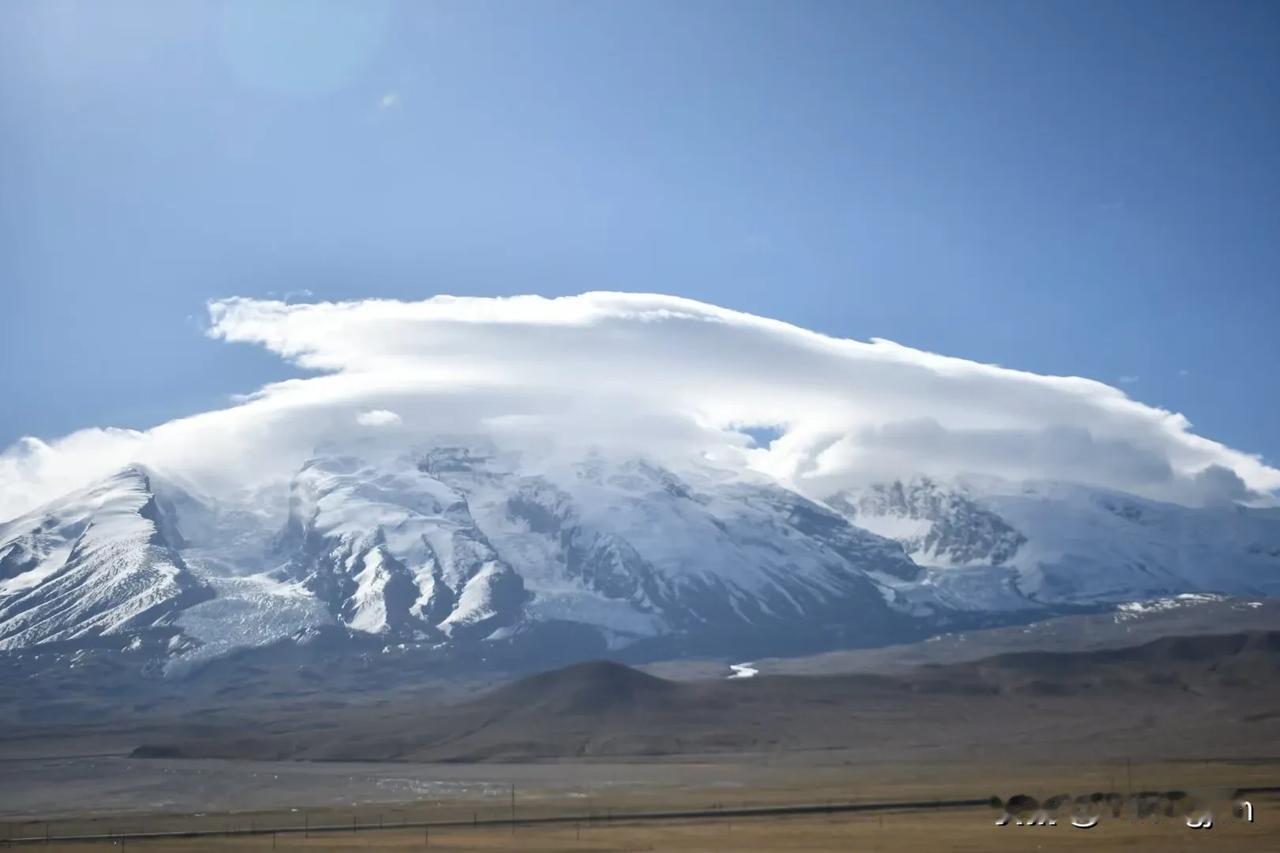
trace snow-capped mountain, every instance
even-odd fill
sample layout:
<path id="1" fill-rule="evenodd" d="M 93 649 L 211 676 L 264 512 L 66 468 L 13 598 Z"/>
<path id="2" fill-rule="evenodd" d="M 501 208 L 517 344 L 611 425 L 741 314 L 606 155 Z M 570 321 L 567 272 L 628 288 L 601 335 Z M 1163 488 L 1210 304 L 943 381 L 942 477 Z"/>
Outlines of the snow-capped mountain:
<path id="1" fill-rule="evenodd" d="M 435 639 L 484 637 L 525 623 L 572 622 L 593 626 L 613 644 L 664 634 L 838 618 L 839 613 L 886 609 L 881 588 L 869 578 L 872 571 L 908 581 L 920 572 L 895 543 L 858 529 L 837 514 L 794 493 L 762 482 L 720 481 L 709 472 L 680 475 L 638 459 L 613 462 L 592 458 L 568 465 L 539 466 L 489 448 L 447 447 L 372 464 L 346 455 L 313 459 L 294 480 L 283 548 L 293 554 L 285 571 L 321 598 L 340 622 L 355 630 Z"/>
<path id="2" fill-rule="evenodd" d="M 1061 483 L 1008 483 L 971 477 L 945 483 L 920 478 L 877 485 L 815 501 L 762 476 L 694 464 L 675 470 L 644 459 L 592 453 L 574 458 L 541 458 L 476 440 L 395 453 L 318 452 L 284 485 L 228 500 L 135 466 L 0 527 L 0 651 L 51 644 L 156 650 L 168 671 L 181 671 L 236 649 L 342 635 L 366 648 L 479 649 L 554 635 L 586 655 L 626 646 L 692 654 L 742 643 L 764 654 L 822 642 L 867 644 L 927 635 L 941 624 L 1027 620 L 1072 607 L 1104 607 L 1195 593 L 1263 596 L 1280 594 L 1280 512 L 1232 505 L 1190 508 Z"/>
<path id="3" fill-rule="evenodd" d="M 930 479 L 920 478 L 913 481 L 874 485 L 859 493 L 844 492 L 830 497 L 829 503 L 860 526 L 901 542 L 917 564 L 931 566 L 1002 565 L 1009 561 L 1026 542 L 1026 537 L 1000 517 L 964 493 L 942 489 Z"/>
<path id="4" fill-rule="evenodd" d="M 966 477 L 944 485 L 924 477 L 835 494 L 828 501 L 855 524 L 898 540 L 928 573 L 919 588 L 907 591 L 918 603 L 926 590 L 936 602 L 963 609 L 994 609 L 1025 606 L 1131 602 L 1184 593 L 1203 592 L 1262 597 L 1280 593 L 1280 511 L 1225 504 L 1194 508 L 1153 501 L 1117 492 L 1055 482 L 1011 483 L 990 478 Z"/>
<path id="5" fill-rule="evenodd" d="M 0 649 L 12 649 L 44 643 L 121 635 L 165 623 L 187 607 L 212 596 L 212 590 L 194 577 L 179 552 L 184 543 L 163 498 L 158 498 L 148 472 L 132 466 L 95 485 L 0 526 Z"/>
<path id="6" fill-rule="evenodd" d="M 487 634 L 518 619 L 525 594 L 521 577 L 499 556 L 473 518 L 465 495 L 432 476 L 425 465 L 407 457 L 380 468 L 350 456 L 311 459 L 291 484 L 289 517 L 282 547 L 292 554 L 286 571 L 318 596 L 340 622 L 360 632 L 443 637 Z"/>

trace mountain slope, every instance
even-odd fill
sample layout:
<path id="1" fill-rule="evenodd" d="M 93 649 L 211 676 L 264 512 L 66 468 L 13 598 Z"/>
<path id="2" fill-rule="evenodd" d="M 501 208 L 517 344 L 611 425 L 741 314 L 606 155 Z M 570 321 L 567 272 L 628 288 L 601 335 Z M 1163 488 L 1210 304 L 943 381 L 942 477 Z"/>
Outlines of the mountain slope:
<path id="1" fill-rule="evenodd" d="M 294 552 L 287 571 L 319 596 L 345 625 L 362 632 L 441 637 L 485 634 L 516 619 L 524 594 L 519 576 L 498 556 L 472 518 L 465 497 L 405 458 L 380 468 L 353 457 L 313 458 L 295 478 L 291 489 L 289 521 L 282 544 Z"/>
<path id="2" fill-rule="evenodd" d="M 858 493 L 840 493 L 829 499 L 832 506 L 863 527 L 899 541 L 918 564 L 931 566 L 1000 565 L 1010 560 L 1026 542 L 1026 537 L 1000 517 L 964 494 L 944 489 L 927 477 L 911 481 L 876 484 Z"/>
<path id="3" fill-rule="evenodd" d="M 938 601 L 960 609 L 1129 602 L 1192 592 L 1263 596 L 1280 594 L 1280 512 L 1230 504 L 1194 508 L 1152 501 L 1130 495 L 1064 483 L 1010 483 L 989 478 L 968 477 L 945 484 L 922 478 L 877 485 L 834 495 L 828 501 L 854 523 L 896 538 L 929 573 L 926 582 Z"/>
<path id="4" fill-rule="evenodd" d="M 166 672 L 186 671 L 240 648 L 302 643 L 322 631 L 338 653 L 419 653 L 473 660 L 563 661 L 624 649 L 632 660 L 708 655 L 746 659 L 906 641 L 950 630 L 1033 621 L 1060 613 L 1120 609 L 1126 619 L 1145 619 L 1144 602 L 1208 593 L 1253 596 L 1280 595 L 1280 512 L 1231 505 L 1189 508 L 1060 483 L 1009 483 L 968 477 L 947 483 L 917 479 L 839 493 L 821 504 L 764 477 L 694 462 L 675 470 L 641 458 L 592 453 L 570 458 L 518 453 L 476 438 L 418 449 L 325 451 L 308 461 L 290 481 L 220 502 L 136 466 L 0 527 L 0 650 L 61 643 L 120 648 L 137 640 Z"/>
<path id="5" fill-rule="evenodd" d="M 854 528 L 838 515 L 791 492 L 767 484 L 723 481 L 695 472 L 685 477 L 641 460 L 607 461 L 597 458 L 560 466 L 540 466 L 489 447 L 444 447 L 375 462 L 344 456 L 313 458 L 294 480 L 289 521 L 281 545 L 291 556 L 287 572 L 319 596 L 342 623 L 360 632 L 427 639 L 499 637 L 533 624 L 569 622 L 590 626 L 615 644 L 666 634 L 867 619 L 875 612 L 892 617 L 871 571 L 907 580 L 920 573 L 896 544 Z"/>
<path id="6" fill-rule="evenodd" d="M 577 620 L 610 625 L 620 635 L 750 629 L 767 626 L 841 623 L 888 613 L 882 589 L 870 576 L 874 572 L 909 580 L 920 572 L 894 543 L 858 529 L 820 505 L 768 483 L 725 478 L 711 470 L 690 469 L 679 474 L 642 460 L 612 461 L 594 457 L 572 465 L 531 470 L 514 477 L 458 471 L 444 474 L 471 496 L 473 509 L 502 553 L 524 555 L 518 560 L 533 598 L 528 609 L 539 617 Z"/>
<path id="7" fill-rule="evenodd" d="M 158 624 L 190 605 L 209 597 L 213 593 L 190 573 L 180 555 L 181 537 L 156 498 L 149 473 L 133 466 L 96 485 L 0 526 L 0 649 L 118 634 Z"/>

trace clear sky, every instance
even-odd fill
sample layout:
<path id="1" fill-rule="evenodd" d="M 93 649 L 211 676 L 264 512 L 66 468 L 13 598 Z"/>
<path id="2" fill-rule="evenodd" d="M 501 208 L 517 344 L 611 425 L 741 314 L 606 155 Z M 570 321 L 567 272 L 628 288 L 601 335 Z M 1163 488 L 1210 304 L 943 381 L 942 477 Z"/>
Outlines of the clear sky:
<path id="1" fill-rule="evenodd" d="M 1280 461 L 1280 5 L 1272 2 L 720 2 L 283 3 L 8 1 L 0 5 L 0 448 L 26 433 L 50 438 L 92 424 L 141 428 L 214 406 L 292 371 L 272 354 L 203 337 L 205 300 L 230 295 L 327 299 L 633 290 L 680 294 L 851 338 L 885 337 L 920 348 L 1043 373 L 1083 375 L 1118 385 L 1140 400 L 1186 413 L 1201 434 Z"/>

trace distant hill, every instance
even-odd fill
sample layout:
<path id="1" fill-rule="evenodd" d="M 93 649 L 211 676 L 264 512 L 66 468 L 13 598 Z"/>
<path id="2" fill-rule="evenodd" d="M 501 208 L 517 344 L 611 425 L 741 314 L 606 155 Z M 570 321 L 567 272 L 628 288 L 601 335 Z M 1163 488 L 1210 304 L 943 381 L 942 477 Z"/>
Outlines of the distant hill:
<path id="1" fill-rule="evenodd" d="M 663 679 L 613 661 L 602 660 L 576 664 L 525 678 L 493 691 L 479 703 L 485 706 L 507 709 L 511 714 L 530 715 L 597 715 L 617 712 L 634 713 L 638 712 L 657 713 L 679 704 L 697 691 L 679 683 Z"/>
<path id="2" fill-rule="evenodd" d="M 1009 653 L 968 663 L 924 666 L 892 675 L 784 676 L 673 682 L 607 660 L 582 663 L 524 678 L 463 703 L 425 708 L 401 703 L 266 721 L 255 735 L 212 729 L 180 731 L 146 743 L 137 754 L 254 758 L 281 757 L 352 760 L 517 761 L 608 756 L 616 758 L 841 749 L 876 760 L 922 754 L 965 756 L 996 747 L 1006 751 L 1035 750 L 1053 744 L 1078 743 L 1085 752 L 1171 756 L 1193 749 L 1227 755 L 1255 752 L 1280 732 L 1280 632 L 1246 632 L 1237 634 L 1166 638 L 1135 647 L 1084 652 Z"/>

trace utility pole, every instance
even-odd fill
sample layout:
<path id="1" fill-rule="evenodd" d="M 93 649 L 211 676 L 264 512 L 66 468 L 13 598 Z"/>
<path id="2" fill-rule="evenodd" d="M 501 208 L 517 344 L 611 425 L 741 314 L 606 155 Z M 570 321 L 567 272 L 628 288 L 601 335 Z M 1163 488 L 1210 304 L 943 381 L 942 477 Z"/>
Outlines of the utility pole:
<path id="1" fill-rule="evenodd" d="M 511 832 L 513 835 L 515 831 L 516 809 L 515 804 L 516 792 L 516 788 L 514 783 L 511 784 Z"/>

